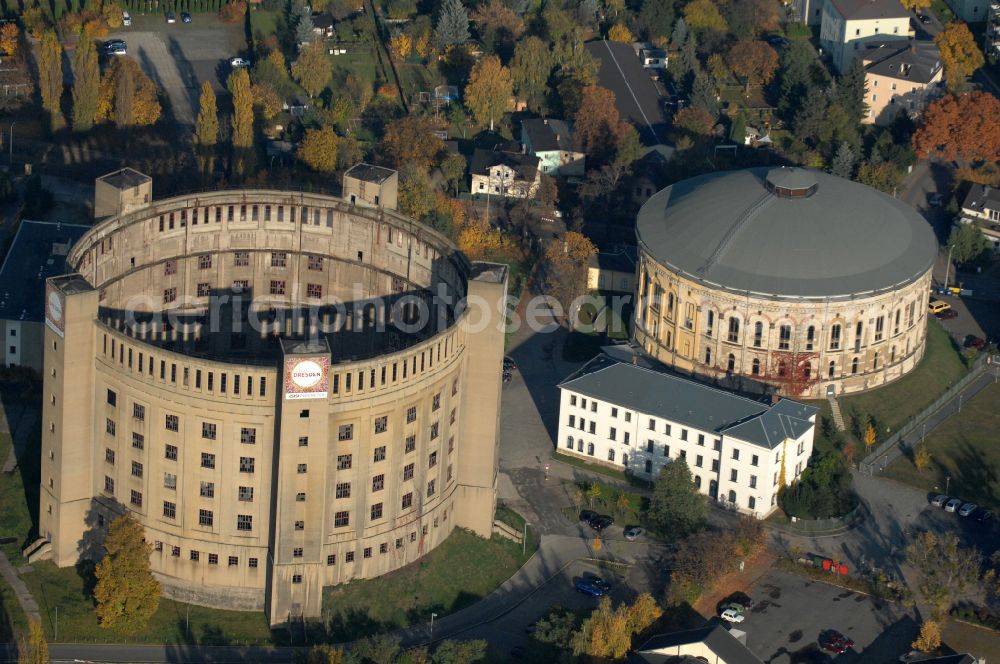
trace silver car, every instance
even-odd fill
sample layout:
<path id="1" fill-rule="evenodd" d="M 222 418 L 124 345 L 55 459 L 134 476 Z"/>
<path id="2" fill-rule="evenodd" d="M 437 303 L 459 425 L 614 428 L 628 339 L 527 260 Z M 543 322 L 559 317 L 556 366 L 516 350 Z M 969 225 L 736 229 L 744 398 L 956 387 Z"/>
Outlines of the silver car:
<path id="1" fill-rule="evenodd" d="M 931 501 L 931 505 L 938 507 L 943 507 L 949 499 L 947 495 L 941 494 L 937 494 Z"/>
<path id="2" fill-rule="evenodd" d="M 976 503 L 968 502 L 963 504 L 959 510 L 958 509 L 958 514 L 963 517 L 967 517 L 971 515 L 977 508 Z"/>
<path id="3" fill-rule="evenodd" d="M 961 500 L 957 498 L 952 498 L 945 504 L 944 509 L 947 512 L 953 513 L 957 511 L 962 504 Z"/>

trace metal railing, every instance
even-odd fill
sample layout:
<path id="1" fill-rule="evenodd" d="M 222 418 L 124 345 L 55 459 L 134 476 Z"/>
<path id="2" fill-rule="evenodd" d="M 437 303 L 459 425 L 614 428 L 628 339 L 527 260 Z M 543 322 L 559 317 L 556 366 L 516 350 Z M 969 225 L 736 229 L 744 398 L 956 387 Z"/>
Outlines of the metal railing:
<path id="1" fill-rule="evenodd" d="M 858 464 L 861 472 L 871 475 L 877 470 L 881 470 L 913 447 L 913 441 L 906 442 L 906 438 L 920 429 L 922 439 L 926 433 L 925 422 L 957 397 L 961 399 L 965 390 L 973 383 L 989 370 L 997 371 L 1000 378 L 1000 355 L 981 354 L 976 360 L 971 370 L 954 385 L 948 389 L 932 403 L 914 417 L 896 432 L 877 446 Z"/>

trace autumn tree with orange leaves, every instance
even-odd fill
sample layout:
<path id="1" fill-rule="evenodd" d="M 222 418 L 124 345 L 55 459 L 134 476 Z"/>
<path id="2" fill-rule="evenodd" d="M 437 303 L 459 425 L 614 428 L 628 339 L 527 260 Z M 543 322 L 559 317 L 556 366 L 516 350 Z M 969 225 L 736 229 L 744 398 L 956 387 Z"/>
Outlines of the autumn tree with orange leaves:
<path id="1" fill-rule="evenodd" d="M 763 41 L 740 41 L 733 45 L 729 50 L 726 56 L 726 61 L 732 71 L 745 80 L 746 90 L 748 93 L 751 85 L 765 85 L 770 82 L 778 68 L 779 61 L 777 52 Z"/>
<path id="2" fill-rule="evenodd" d="M 435 133 L 440 127 L 434 118 L 426 116 L 406 116 L 388 124 L 382 140 L 382 149 L 388 159 L 396 169 L 407 163 L 412 163 L 427 171 L 436 163 L 438 155 L 444 150 L 444 144 Z"/>
<path id="3" fill-rule="evenodd" d="M 587 281 L 588 263 L 597 252 L 596 247 L 586 235 L 571 231 L 564 234 L 561 241 L 555 241 L 550 244 L 543 257 L 544 282 L 546 294 L 554 298 L 561 305 L 566 320 L 571 321 L 575 318 L 571 306 L 575 299 L 587 292 Z"/>
<path id="4" fill-rule="evenodd" d="M 574 118 L 574 133 L 582 151 L 587 154 L 591 163 L 603 163 L 611 159 L 615 153 L 625 130 L 625 125 L 621 119 L 615 103 L 615 95 L 611 90 L 594 85 L 583 88 L 580 107 Z"/>
<path id="5" fill-rule="evenodd" d="M 976 91 L 957 96 L 949 95 L 933 102 L 928 106 L 913 137 L 913 147 L 921 159 L 930 156 L 948 160 L 962 160 L 966 162 L 990 162 L 1000 160 L 1000 123 L 996 122 L 1000 115 L 1000 100 L 985 92 Z"/>

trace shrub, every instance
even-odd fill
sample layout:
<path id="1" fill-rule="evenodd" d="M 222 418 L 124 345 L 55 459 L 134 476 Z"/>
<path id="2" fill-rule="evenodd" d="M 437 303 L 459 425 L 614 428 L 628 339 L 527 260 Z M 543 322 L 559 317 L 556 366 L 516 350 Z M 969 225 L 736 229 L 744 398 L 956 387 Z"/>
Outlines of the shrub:
<path id="1" fill-rule="evenodd" d="M 236 23 L 242 20 L 246 14 L 247 7 L 246 2 L 242 1 L 228 3 L 224 5 L 218 13 L 221 20 L 225 23 Z"/>

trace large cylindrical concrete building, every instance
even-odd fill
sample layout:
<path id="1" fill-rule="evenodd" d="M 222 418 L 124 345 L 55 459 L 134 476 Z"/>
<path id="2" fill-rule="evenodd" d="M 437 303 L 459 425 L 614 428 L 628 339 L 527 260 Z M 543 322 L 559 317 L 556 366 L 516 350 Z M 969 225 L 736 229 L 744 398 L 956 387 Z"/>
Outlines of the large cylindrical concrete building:
<path id="1" fill-rule="evenodd" d="M 734 388 L 811 398 L 864 390 L 895 380 L 915 367 L 925 349 L 927 301 L 937 244 L 929 224 L 910 207 L 867 186 L 824 173 L 798 168 L 754 169 L 713 173 L 681 181 L 655 194 L 641 209 L 636 222 L 640 257 L 634 337 L 648 353 L 666 364 Z"/>
<path id="2" fill-rule="evenodd" d="M 266 611 L 273 625 L 320 614 L 323 586 L 380 575 L 415 561 L 443 541 L 456 525 L 490 536 L 495 506 L 499 401 L 504 338 L 501 312 L 506 293 L 506 266 L 469 263 L 445 237 L 393 211 L 357 207 L 328 196 L 261 190 L 211 192 L 153 202 L 97 223 L 73 248 L 67 261 L 74 273 L 48 280 L 47 294 L 39 535 L 60 567 L 99 552 L 103 529 L 117 515 L 128 510 L 142 523 L 153 546 L 152 569 L 169 597 L 222 608 Z"/>

